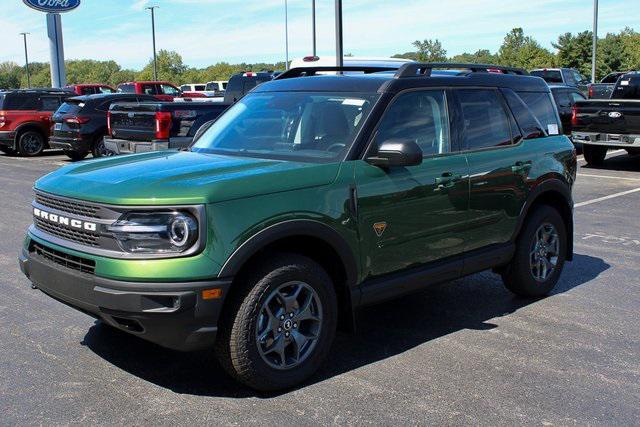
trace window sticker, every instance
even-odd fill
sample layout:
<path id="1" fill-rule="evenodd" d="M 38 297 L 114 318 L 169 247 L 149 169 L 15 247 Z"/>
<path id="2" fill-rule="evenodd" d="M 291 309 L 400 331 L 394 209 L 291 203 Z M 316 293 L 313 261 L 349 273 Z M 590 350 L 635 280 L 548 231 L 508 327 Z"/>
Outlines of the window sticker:
<path id="1" fill-rule="evenodd" d="M 548 134 L 551 135 L 558 135 L 559 133 L 559 128 L 557 124 L 548 124 Z"/>

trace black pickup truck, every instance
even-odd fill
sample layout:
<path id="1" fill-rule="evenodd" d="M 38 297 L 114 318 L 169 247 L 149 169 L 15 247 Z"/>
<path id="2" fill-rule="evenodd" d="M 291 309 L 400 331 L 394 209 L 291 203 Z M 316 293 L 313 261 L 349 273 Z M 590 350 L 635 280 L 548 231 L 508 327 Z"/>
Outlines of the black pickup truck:
<path id="1" fill-rule="evenodd" d="M 114 104 L 109 111 L 109 136 L 105 137 L 104 142 L 105 147 L 110 154 L 128 154 L 171 149 L 179 149 L 188 147 L 199 133 L 203 132 L 207 127 L 203 125 L 214 120 L 223 112 L 255 87 L 265 82 L 273 80 L 279 73 L 275 72 L 244 72 L 232 76 L 228 84 L 223 102 L 156 102 L 137 104 Z"/>
<path id="2" fill-rule="evenodd" d="M 574 143 L 582 143 L 585 160 L 588 164 L 597 166 L 603 163 L 608 149 L 624 149 L 631 155 L 640 154 L 640 72 L 632 72 L 624 75 L 618 79 L 610 99 L 602 100 L 589 100 L 577 102 L 573 108 L 572 116 L 573 138 Z"/>
<path id="3" fill-rule="evenodd" d="M 189 146 L 197 132 L 204 124 L 217 118 L 228 106 L 227 104 L 207 102 L 190 102 L 186 103 L 170 102 L 149 102 L 145 103 L 121 104 L 113 104 L 110 108 L 108 115 L 108 135 L 104 140 L 105 149 L 112 154 L 127 154 L 170 149 L 181 149 Z"/>

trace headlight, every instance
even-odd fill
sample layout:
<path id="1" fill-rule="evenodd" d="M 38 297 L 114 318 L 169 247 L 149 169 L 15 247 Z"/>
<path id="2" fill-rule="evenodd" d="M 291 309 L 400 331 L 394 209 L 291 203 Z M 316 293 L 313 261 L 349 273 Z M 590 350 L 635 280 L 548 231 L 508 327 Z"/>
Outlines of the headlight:
<path id="1" fill-rule="evenodd" d="M 198 240 L 199 233 L 197 220 L 191 214 L 184 212 L 128 212 L 108 228 L 112 232 L 122 250 L 131 253 L 155 253 L 166 254 L 186 252 L 194 246 Z"/>

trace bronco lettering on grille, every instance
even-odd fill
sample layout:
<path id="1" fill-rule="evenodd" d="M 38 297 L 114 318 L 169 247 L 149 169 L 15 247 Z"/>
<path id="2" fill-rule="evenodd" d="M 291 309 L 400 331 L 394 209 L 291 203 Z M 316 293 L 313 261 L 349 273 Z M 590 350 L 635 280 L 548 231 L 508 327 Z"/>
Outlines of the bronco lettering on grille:
<path id="1" fill-rule="evenodd" d="M 65 226 L 71 227 L 72 228 L 95 232 L 97 231 L 97 223 L 87 222 L 47 212 L 37 208 L 34 208 L 33 211 L 34 216 L 50 222 Z"/>

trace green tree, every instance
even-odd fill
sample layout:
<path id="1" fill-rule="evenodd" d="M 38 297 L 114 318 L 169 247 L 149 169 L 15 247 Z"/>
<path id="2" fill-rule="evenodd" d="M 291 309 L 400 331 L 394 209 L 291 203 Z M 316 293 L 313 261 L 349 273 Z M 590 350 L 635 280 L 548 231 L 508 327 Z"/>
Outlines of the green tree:
<path id="1" fill-rule="evenodd" d="M 533 68 L 554 66 L 556 63 L 555 55 L 548 50 L 544 48 L 530 36 L 525 36 L 524 32 L 522 28 L 515 28 L 505 36 L 503 43 L 498 52 L 498 57 L 500 65 L 513 66 L 520 67 L 528 70 Z"/>
<path id="2" fill-rule="evenodd" d="M 157 55 L 158 71 L 158 79 L 174 82 L 180 82 L 180 76 L 187 71 L 188 67 L 183 62 L 181 55 L 174 51 L 160 50 Z M 152 80 L 154 77 L 154 63 L 152 58 L 147 65 L 137 74 L 136 79 L 141 80 Z"/>
<path id="3" fill-rule="evenodd" d="M 498 62 L 499 59 L 497 54 L 492 54 L 489 50 L 485 49 L 481 49 L 473 53 L 465 53 L 458 55 L 454 56 L 449 60 L 452 62 L 463 63 L 486 64 L 494 64 Z"/>
<path id="4" fill-rule="evenodd" d="M 566 33 L 559 36 L 557 42 L 552 44 L 557 51 L 558 64 L 563 67 L 578 69 L 583 74 L 587 76 L 591 76 L 592 49 L 593 32 L 589 31 L 584 31 L 574 35 L 570 33 Z"/>
<path id="5" fill-rule="evenodd" d="M 447 51 L 443 47 L 441 43 L 438 39 L 433 40 L 429 39 L 426 39 L 422 41 L 417 40 L 413 42 L 413 46 L 417 49 L 417 55 L 416 60 L 423 62 L 443 62 L 447 61 Z"/>
<path id="6" fill-rule="evenodd" d="M 21 81 L 21 74 L 24 72 L 22 67 L 14 62 L 2 62 L 0 65 L 0 88 L 3 89 L 19 88 Z"/>

